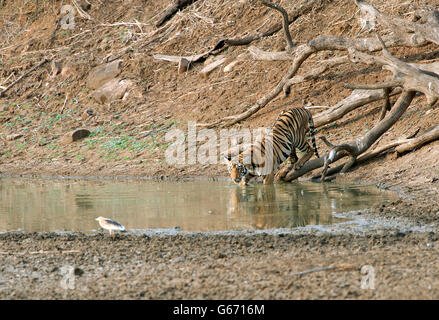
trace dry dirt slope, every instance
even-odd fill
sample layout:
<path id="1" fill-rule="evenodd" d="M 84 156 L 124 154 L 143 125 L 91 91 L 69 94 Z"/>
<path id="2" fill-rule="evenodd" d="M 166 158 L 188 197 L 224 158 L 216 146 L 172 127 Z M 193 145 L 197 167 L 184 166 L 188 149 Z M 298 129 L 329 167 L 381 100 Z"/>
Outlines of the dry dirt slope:
<path id="1" fill-rule="evenodd" d="M 280 15 L 254 1 L 199 1 L 180 12 L 159 29 L 154 25 L 171 1 L 94 1 L 91 7 L 83 6 L 82 15 L 75 10 L 75 25 L 72 30 L 60 28 L 62 1 L 30 1 L 16 3 L 0 1 L 0 86 L 6 87 L 21 75 L 46 58 L 59 63 L 61 74 L 53 75 L 52 62 L 46 63 L 31 73 L 0 98 L 0 171 L 9 174 L 163 176 L 226 175 L 224 165 L 172 167 L 164 163 L 164 151 L 168 144 L 163 138 L 164 133 L 173 127 L 186 128 L 188 120 L 206 122 L 243 111 L 277 84 L 289 64 L 282 62 L 268 62 L 245 59 L 230 72 L 223 72 L 221 67 L 204 79 L 199 73 L 204 65 L 199 63 L 185 73 L 178 73 L 176 64 L 153 59 L 153 54 L 182 55 L 195 55 L 210 49 L 221 39 L 242 37 L 266 30 L 280 21 Z M 294 87 L 288 99 L 278 98 L 238 127 L 257 127 L 270 125 L 279 112 L 288 107 L 301 105 L 303 99 L 315 105 L 333 105 L 348 95 L 350 91 L 342 87 L 347 82 L 371 83 L 381 80 L 387 75 L 378 68 L 345 64 L 327 71 L 316 81 L 305 82 Z M 353 1 L 343 0 L 316 0 L 314 6 L 290 25 L 293 41 L 301 43 L 322 34 L 355 37 L 360 30 L 359 13 Z M 87 87 L 87 78 L 91 72 L 106 62 L 116 58 L 122 59 L 120 77 L 133 83 L 124 99 L 102 104 L 96 101 L 93 90 Z M 379 102 L 363 108 L 321 131 L 334 142 L 345 141 L 360 136 L 377 122 Z M 380 143 L 405 135 L 418 126 L 423 130 L 439 122 L 438 107 L 428 111 L 424 97 L 418 97 L 416 103 L 396 126 L 384 136 Z M 406 170 L 422 158 L 427 180 L 438 174 L 436 160 L 438 143 L 433 143 L 417 152 L 417 156 L 406 156 L 395 162 L 382 160 L 378 164 L 385 169 L 383 175 Z M 414 8 L 424 5 L 423 1 L 371 1 L 377 8 L 386 13 L 409 18 Z M 401 59 L 436 59 L 439 55 L 437 48 L 431 45 L 420 48 L 399 48 L 391 51 Z M 284 35 L 280 32 L 252 43 L 261 49 L 275 51 L 285 48 Z M 66 145 L 61 143 L 63 134 L 77 128 L 87 128 L 92 132 L 89 138 Z M 222 53 L 231 59 L 247 52 L 248 46 L 227 47 Z M 316 61 L 343 53 L 322 51 L 302 66 L 305 71 Z M 308 1 L 283 1 L 278 2 L 291 14 Z M 368 168 L 361 177 L 365 179 L 376 177 L 367 175 Z M 433 0 L 430 5 L 439 4 Z"/>

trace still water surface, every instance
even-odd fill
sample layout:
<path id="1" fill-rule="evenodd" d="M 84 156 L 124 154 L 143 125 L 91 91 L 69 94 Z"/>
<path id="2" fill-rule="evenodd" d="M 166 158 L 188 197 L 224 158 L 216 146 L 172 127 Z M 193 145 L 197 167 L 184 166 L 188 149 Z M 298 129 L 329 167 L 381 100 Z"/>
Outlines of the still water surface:
<path id="1" fill-rule="evenodd" d="M 344 221 L 331 215 L 333 213 L 364 209 L 378 203 L 397 199 L 397 195 L 393 192 L 380 190 L 373 186 L 302 182 L 270 186 L 258 185 L 242 188 L 227 181 L 209 181 L 165 182 L 126 180 L 27 179 L 23 178 L 0 178 L 0 231 L 24 230 L 32 232 L 53 231 L 79 231 L 90 232 L 99 229 L 96 217 L 103 216 L 116 220 L 129 229 L 150 229 L 155 228 L 166 229 L 178 227 L 186 231 L 208 231 L 256 229 L 288 228 L 315 224 L 330 224 Z"/>

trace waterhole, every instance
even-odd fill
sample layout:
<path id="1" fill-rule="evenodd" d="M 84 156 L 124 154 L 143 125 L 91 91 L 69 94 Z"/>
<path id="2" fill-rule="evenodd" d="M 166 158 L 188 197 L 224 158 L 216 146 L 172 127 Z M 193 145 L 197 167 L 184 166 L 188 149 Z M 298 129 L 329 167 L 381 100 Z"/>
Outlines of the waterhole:
<path id="1" fill-rule="evenodd" d="M 124 225 L 129 230 L 156 229 L 170 229 L 175 228 L 186 231 L 211 231 L 291 228 L 309 225 L 327 225 L 345 221 L 332 215 L 336 213 L 364 209 L 378 203 L 394 200 L 398 197 L 395 192 L 380 190 L 373 186 L 304 182 L 277 184 L 271 186 L 257 185 L 242 188 L 228 181 L 192 181 L 178 182 L 162 181 L 65 179 L 17 178 L 0 178 L 0 232 L 21 230 L 33 232 L 70 231 L 94 232 L 100 229 L 95 217 L 101 216 L 113 219 Z"/>

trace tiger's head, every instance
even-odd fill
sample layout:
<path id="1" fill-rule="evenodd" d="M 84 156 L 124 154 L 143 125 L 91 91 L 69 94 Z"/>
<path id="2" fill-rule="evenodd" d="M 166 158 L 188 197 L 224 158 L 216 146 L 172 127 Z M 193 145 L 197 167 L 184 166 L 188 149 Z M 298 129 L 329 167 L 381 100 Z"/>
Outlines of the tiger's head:
<path id="1" fill-rule="evenodd" d="M 241 158 L 240 160 L 238 156 L 238 161 L 236 161 L 232 160 L 232 158 L 230 154 L 225 157 L 228 163 L 228 170 L 231 178 L 234 183 L 242 185 L 247 185 L 248 181 L 253 177 L 254 177 L 253 170 L 252 166 L 249 164 L 243 164 Z"/>

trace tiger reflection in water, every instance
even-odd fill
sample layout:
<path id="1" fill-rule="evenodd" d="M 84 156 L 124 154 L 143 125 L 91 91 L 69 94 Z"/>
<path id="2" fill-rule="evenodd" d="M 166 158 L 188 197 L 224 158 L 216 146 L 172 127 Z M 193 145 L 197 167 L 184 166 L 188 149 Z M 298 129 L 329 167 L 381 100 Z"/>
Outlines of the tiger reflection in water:
<path id="1" fill-rule="evenodd" d="M 318 201 L 313 201 L 309 203 L 311 192 L 299 186 L 273 185 L 264 185 L 259 184 L 243 188 L 237 187 L 231 189 L 230 196 L 230 200 L 227 212 L 230 219 L 241 222 L 241 226 L 245 229 L 265 229 L 286 228 L 301 227 L 312 224 L 333 224 L 332 215 L 320 215 L 319 212 L 331 212 L 331 209 L 337 206 L 336 201 L 340 198 L 341 194 L 329 189 L 325 184 L 317 186 L 319 190 L 314 192 L 319 194 Z"/>

